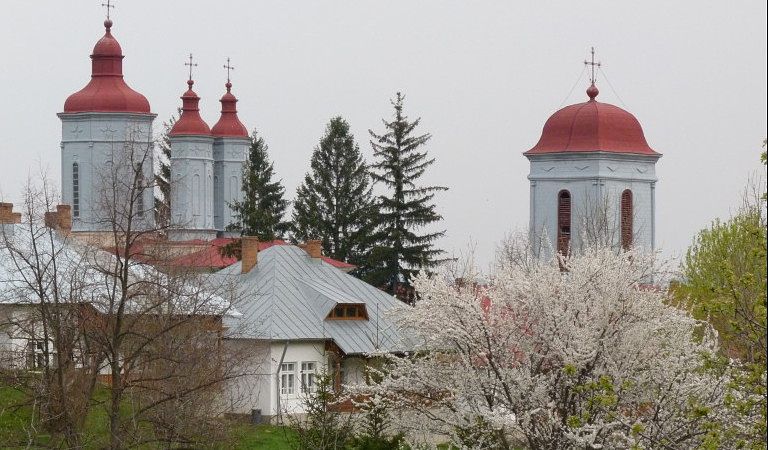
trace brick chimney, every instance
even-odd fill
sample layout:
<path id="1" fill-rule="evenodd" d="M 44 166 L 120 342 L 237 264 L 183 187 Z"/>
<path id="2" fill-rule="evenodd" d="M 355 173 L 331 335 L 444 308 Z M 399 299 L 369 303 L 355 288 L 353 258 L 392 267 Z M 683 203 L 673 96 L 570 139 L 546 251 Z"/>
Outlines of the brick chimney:
<path id="1" fill-rule="evenodd" d="M 322 240 L 308 240 L 303 247 L 310 257 L 315 258 L 322 258 Z"/>
<path id="2" fill-rule="evenodd" d="M 0 203 L 0 225 L 13 224 L 17 224 L 21 223 L 21 213 L 13 213 L 13 203 Z"/>
<path id="3" fill-rule="evenodd" d="M 45 213 L 45 225 L 51 228 L 67 233 L 71 232 L 72 224 L 71 205 L 57 205 L 56 211 L 50 211 Z"/>
<path id="4" fill-rule="evenodd" d="M 256 266 L 258 258 L 259 244 L 258 238 L 253 236 L 243 236 L 241 239 L 241 253 L 242 257 L 241 262 L 241 273 L 248 273 L 252 268 Z"/>

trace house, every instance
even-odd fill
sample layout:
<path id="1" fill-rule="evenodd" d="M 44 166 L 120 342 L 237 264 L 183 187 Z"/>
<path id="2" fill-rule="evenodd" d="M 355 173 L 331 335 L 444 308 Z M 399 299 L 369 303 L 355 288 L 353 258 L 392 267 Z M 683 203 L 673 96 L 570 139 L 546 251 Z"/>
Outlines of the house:
<path id="1" fill-rule="evenodd" d="M 66 326 L 71 326 L 77 336 L 99 338 L 108 333 L 108 328 L 119 307 L 125 332 L 133 332 L 174 322 L 199 328 L 220 340 L 223 317 L 239 315 L 224 298 L 224 291 L 216 291 L 198 277 L 173 277 L 144 262 L 133 261 L 129 268 L 130 290 L 120 307 L 120 288 L 114 277 L 115 255 L 76 238 L 71 232 L 71 211 L 69 205 L 58 205 L 56 211 L 46 212 L 44 224 L 31 220 L 21 223 L 22 215 L 13 212 L 13 204 L 0 203 L 0 369 L 37 370 L 53 361 L 55 344 L 50 333 L 44 333 L 43 325 L 55 307 L 57 318 L 66 317 Z M 77 360 L 89 352 L 83 350 L 82 342 L 76 340 L 67 344 Z M 100 360 L 95 363 L 102 366 L 101 374 L 108 376 L 104 362 Z"/>
<path id="2" fill-rule="evenodd" d="M 302 247 L 290 245 L 274 245 L 260 251 L 256 238 L 244 237 L 242 243 L 242 260 L 213 275 L 219 280 L 236 280 L 239 293 L 233 304 L 242 316 L 224 321 L 229 328 L 226 334 L 227 344 L 251 354 L 259 354 L 261 362 L 251 369 L 249 375 L 233 385 L 230 393 L 233 412 L 246 414 L 258 409 L 262 415 L 273 417 L 283 413 L 304 413 L 303 399 L 314 390 L 317 374 L 324 372 L 332 376 L 336 386 L 365 382 L 365 367 L 372 352 L 399 353 L 411 349 L 410 339 L 398 331 L 388 313 L 396 308 L 408 307 L 394 297 L 346 273 L 322 258 L 320 241 L 310 241 Z"/>

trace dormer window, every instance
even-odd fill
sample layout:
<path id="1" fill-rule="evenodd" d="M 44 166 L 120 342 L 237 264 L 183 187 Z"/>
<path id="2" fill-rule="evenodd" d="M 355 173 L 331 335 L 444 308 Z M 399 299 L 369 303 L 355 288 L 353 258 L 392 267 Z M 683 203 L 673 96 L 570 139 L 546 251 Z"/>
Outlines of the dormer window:
<path id="1" fill-rule="evenodd" d="M 327 317 L 330 320 L 368 320 L 368 317 L 365 304 L 337 304 L 331 311 Z"/>

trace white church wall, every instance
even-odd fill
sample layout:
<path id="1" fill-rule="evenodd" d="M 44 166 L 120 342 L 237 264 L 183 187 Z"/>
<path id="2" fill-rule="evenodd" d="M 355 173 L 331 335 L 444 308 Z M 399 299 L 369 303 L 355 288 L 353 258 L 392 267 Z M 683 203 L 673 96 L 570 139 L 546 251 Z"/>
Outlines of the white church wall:
<path id="1" fill-rule="evenodd" d="M 169 232 L 169 238 L 173 240 L 212 239 L 216 237 L 213 216 L 214 212 L 213 185 L 214 170 L 213 163 L 213 138 L 206 136 L 173 136 L 171 140 L 171 222 L 172 228 Z"/>
<path id="2" fill-rule="evenodd" d="M 234 222 L 234 216 L 231 206 L 234 202 L 241 202 L 243 197 L 242 184 L 243 169 L 250 143 L 249 138 L 216 138 L 213 147 L 214 169 L 214 224 L 217 231 L 224 232 L 228 226 Z"/>
<path id="3" fill-rule="evenodd" d="M 633 193 L 635 243 L 647 250 L 653 250 L 654 222 L 654 210 L 653 191 L 656 180 L 654 166 L 656 158 L 633 155 L 594 152 L 596 153 L 550 154 L 530 157 L 530 234 L 534 243 L 546 238 L 556 251 L 558 196 L 561 190 L 568 190 L 571 196 L 571 248 L 581 248 L 587 220 L 586 215 L 594 212 L 596 208 L 607 207 L 607 216 L 613 224 L 612 236 L 617 247 L 620 243 L 620 223 L 619 219 L 620 197 L 624 189 L 631 189 Z M 542 256 L 552 255 L 546 243 L 542 249 Z"/>
<path id="4" fill-rule="evenodd" d="M 112 171 L 111 164 L 124 163 L 131 159 L 137 163 L 143 159 L 142 169 L 144 178 L 151 181 L 153 176 L 152 125 L 155 114 L 115 113 L 92 113 L 59 113 L 62 124 L 61 157 L 61 187 L 62 203 L 72 205 L 73 231 L 97 231 L 110 229 L 110 216 L 100 205 L 102 193 L 111 188 L 112 181 L 109 175 Z M 141 218 L 136 218 L 135 229 L 148 229 L 154 226 L 154 214 L 146 214 Z M 151 210 L 154 200 L 152 189 L 145 189 L 142 199 L 147 210 Z M 75 203 L 73 164 L 77 163 L 78 189 L 79 200 Z"/>

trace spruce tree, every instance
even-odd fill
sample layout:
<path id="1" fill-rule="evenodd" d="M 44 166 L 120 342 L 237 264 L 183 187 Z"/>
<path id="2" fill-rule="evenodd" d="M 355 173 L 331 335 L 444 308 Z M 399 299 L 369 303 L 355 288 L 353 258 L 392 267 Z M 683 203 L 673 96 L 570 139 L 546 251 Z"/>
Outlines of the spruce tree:
<path id="1" fill-rule="evenodd" d="M 158 145 L 156 153 L 157 159 L 157 170 L 155 174 L 155 184 L 157 188 L 155 192 L 154 201 L 154 208 L 155 222 L 158 229 L 167 229 L 170 225 L 170 185 L 171 171 L 170 167 L 171 151 L 171 147 L 169 134 L 177 119 L 177 115 L 173 114 L 168 121 L 163 123 L 163 131 L 158 140 Z"/>
<path id="2" fill-rule="evenodd" d="M 306 174 L 304 181 L 297 191 L 293 214 L 293 240 L 321 239 L 325 255 L 360 266 L 371 249 L 372 242 L 371 238 L 375 223 L 375 211 L 372 184 L 367 166 L 350 130 L 349 124 L 341 117 L 335 117 L 328 123 L 324 134 L 311 156 L 311 171 Z"/>
<path id="3" fill-rule="evenodd" d="M 244 167 L 242 188 L 244 200 L 231 204 L 235 218 L 235 222 L 227 226 L 227 230 L 240 232 L 244 236 L 254 236 L 265 242 L 283 237 L 291 225 L 283 219 L 288 203 L 284 198 L 284 188 L 281 180 L 273 181 L 274 168 L 268 157 L 268 147 L 263 138 L 254 130 L 251 137 L 251 144 L 248 157 Z"/>
<path id="4" fill-rule="evenodd" d="M 436 211 L 436 206 L 433 201 L 436 192 L 447 190 L 445 186 L 420 186 L 419 179 L 434 162 L 422 148 L 431 138 L 430 133 L 417 135 L 414 131 L 420 122 L 421 118 L 411 121 L 403 113 L 404 96 L 398 92 L 395 100 L 391 102 L 394 108 L 394 121 L 382 119 L 386 131 L 380 135 L 369 130 L 375 158 L 372 177 L 387 189 L 386 194 L 378 196 L 379 220 L 378 246 L 371 256 L 371 270 L 366 278 L 376 286 L 385 286 L 399 297 L 403 296 L 402 288 L 414 273 L 421 269 L 428 269 L 443 261 L 438 257 L 444 252 L 434 246 L 435 241 L 444 235 L 446 231 L 424 232 L 424 228 L 434 228 L 434 224 L 443 218 Z"/>

